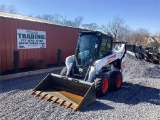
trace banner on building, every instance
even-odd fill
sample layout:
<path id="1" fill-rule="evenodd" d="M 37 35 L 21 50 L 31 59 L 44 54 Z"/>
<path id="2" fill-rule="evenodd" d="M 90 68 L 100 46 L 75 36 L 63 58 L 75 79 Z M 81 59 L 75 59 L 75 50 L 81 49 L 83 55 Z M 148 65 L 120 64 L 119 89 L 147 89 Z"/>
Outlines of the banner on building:
<path id="1" fill-rule="evenodd" d="M 22 29 L 17 29 L 17 48 L 20 49 L 25 49 L 40 48 L 46 48 L 46 32 L 44 31 L 26 30 Z"/>

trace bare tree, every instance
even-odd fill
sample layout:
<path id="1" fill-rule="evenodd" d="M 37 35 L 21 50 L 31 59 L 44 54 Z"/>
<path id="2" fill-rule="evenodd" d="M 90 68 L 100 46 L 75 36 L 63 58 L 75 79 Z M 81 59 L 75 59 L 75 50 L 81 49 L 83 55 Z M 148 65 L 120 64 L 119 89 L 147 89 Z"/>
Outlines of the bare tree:
<path id="1" fill-rule="evenodd" d="M 74 19 L 75 27 L 80 27 L 84 19 L 84 17 L 80 16 L 79 16 Z"/>
<path id="2" fill-rule="evenodd" d="M 7 7 L 6 5 L 2 4 L 0 4 L 0 12 L 4 12 L 15 13 L 13 14 L 17 13 L 17 8 L 16 10 L 15 6 L 11 6 Z"/>
<path id="3" fill-rule="evenodd" d="M 47 14 L 45 14 L 41 16 L 39 15 L 35 17 L 40 18 L 45 20 L 52 21 L 53 19 L 53 15 Z"/>
<path id="4" fill-rule="evenodd" d="M 7 10 L 9 13 L 13 13 L 13 14 L 17 13 L 17 8 L 16 10 L 15 6 L 10 6 L 6 9 L 9 9 Z"/>
<path id="5" fill-rule="evenodd" d="M 66 16 L 64 16 L 64 17 L 59 14 L 55 14 L 51 15 L 49 14 L 46 14 L 42 15 L 38 15 L 35 17 L 42 19 L 48 20 L 49 21 L 53 21 L 53 22 L 65 25 L 75 27 L 80 27 L 84 18 L 81 16 L 76 17 L 72 22 L 72 20 L 68 20 Z"/>
<path id="6" fill-rule="evenodd" d="M 129 38 L 129 42 L 137 45 L 140 46 L 142 45 L 143 46 L 147 45 L 148 37 L 149 39 L 150 34 L 148 30 L 144 28 L 140 28 L 135 31 L 132 31 Z"/>
<path id="7" fill-rule="evenodd" d="M 62 24 L 64 19 L 66 18 L 64 17 L 59 14 L 53 14 L 53 20 L 54 22 Z"/>
<path id="8" fill-rule="evenodd" d="M 52 21 L 56 23 L 62 24 L 66 24 L 65 21 L 66 23 L 67 19 L 59 14 L 52 14 L 54 15 L 49 14 L 46 14 L 42 15 L 37 15 L 36 18 L 44 19 L 45 20 Z"/>
<path id="9" fill-rule="evenodd" d="M 2 4 L 0 4 L 0 12 L 6 12 L 7 10 L 7 9 L 6 5 Z"/>
<path id="10" fill-rule="evenodd" d="M 114 38 L 114 40 L 117 40 L 118 34 L 120 34 L 120 29 L 122 29 L 124 25 L 124 20 L 123 19 L 119 17 L 115 17 L 112 22 L 109 22 L 106 26 L 104 25 L 101 26 L 101 30 L 103 30 L 103 31 L 108 33 L 108 32 L 112 34 Z"/>
<path id="11" fill-rule="evenodd" d="M 98 29 L 98 25 L 95 23 L 91 23 L 89 24 L 82 24 L 82 26 L 84 29 L 93 30 L 97 30 Z"/>
<path id="12" fill-rule="evenodd" d="M 120 26 L 119 31 L 117 34 L 117 40 L 124 41 L 124 42 L 128 42 L 129 37 L 131 32 L 130 28 L 127 26 L 123 26 L 125 27 L 121 27 Z"/>
<path id="13" fill-rule="evenodd" d="M 34 16 L 37 18 L 43 19 L 42 16 L 38 15 Z M 32 17 L 33 17 L 33 16 L 32 15 Z"/>
<path id="14" fill-rule="evenodd" d="M 63 24 L 67 26 L 75 27 L 76 26 L 74 22 L 70 20 L 67 20 L 63 21 Z"/>
<path id="15" fill-rule="evenodd" d="M 146 45 L 149 37 L 150 35 L 150 33 L 148 29 L 142 28 L 140 28 L 137 30 L 138 34 L 137 39 L 137 43 L 140 43 L 142 45 Z"/>
<path id="16" fill-rule="evenodd" d="M 35 16 L 32 14 L 27 15 L 30 17 L 31 17 Z"/>
<path id="17" fill-rule="evenodd" d="M 67 17 L 62 17 L 61 24 L 68 25 L 66 26 L 78 27 L 76 28 L 80 27 L 84 18 L 81 16 L 76 17 L 74 20 L 68 20 Z"/>

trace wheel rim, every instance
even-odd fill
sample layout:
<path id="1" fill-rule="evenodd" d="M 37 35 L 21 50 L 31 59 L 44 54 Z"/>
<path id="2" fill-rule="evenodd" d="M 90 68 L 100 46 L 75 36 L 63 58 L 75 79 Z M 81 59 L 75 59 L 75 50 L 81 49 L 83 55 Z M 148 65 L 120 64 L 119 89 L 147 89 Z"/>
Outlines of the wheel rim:
<path id="1" fill-rule="evenodd" d="M 105 93 L 107 91 L 108 87 L 108 78 L 104 78 L 103 81 L 102 88 L 102 92 Z"/>
<path id="2" fill-rule="evenodd" d="M 118 75 L 116 82 L 117 89 L 118 88 L 120 88 L 122 81 L 122 76 L 120 75 Z"/>

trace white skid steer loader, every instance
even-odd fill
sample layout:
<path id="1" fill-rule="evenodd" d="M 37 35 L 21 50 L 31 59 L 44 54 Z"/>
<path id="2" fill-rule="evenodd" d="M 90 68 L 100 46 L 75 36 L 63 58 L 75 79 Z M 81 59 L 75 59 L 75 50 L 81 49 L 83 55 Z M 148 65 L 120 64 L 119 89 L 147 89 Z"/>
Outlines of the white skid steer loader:
<path id="1" fill-rule="evenodd" d="M 65 63 L 66 65 L 59 75 L 51 73 L 47 76 L 36 86 L 31 94 L 37 96 L 41 96 L 41 98 L 45 98 L 53 103 L 59 103 L 59 106 L 63 104 L 67 107 L 64 108 L 71 108 L 75 111 L 95 101 L 96 97 L 101 97 L 105 95 L 110 90 L 118 90 L 121 86 L 124 77 L 125 71 L 125 62 L 126 44 L 118 42 L 113 42 L 113 37 L 108 35 L 100 32 L 87 31 L 85 32 L 80 32 L 75 54 L 71 56 L 67 57 Z"/>

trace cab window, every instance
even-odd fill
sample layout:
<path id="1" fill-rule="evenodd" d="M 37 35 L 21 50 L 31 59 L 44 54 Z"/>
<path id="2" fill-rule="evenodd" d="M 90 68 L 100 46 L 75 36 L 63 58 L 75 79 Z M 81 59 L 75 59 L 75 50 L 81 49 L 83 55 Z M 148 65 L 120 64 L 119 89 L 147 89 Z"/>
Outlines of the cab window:
<path id="1" fill-rule="evenodd" d="M 101 46 L 100 47 L 99 58 L 101 58 L 106 56 L 110 54 L 111 54 L 112 48 L 112 43 L 111 38 L 102 38 Z"/>

